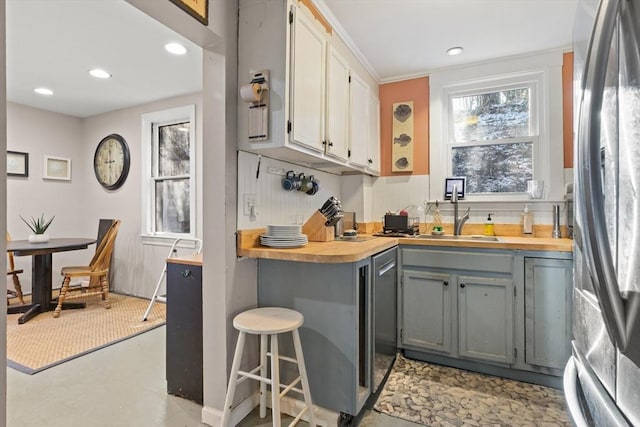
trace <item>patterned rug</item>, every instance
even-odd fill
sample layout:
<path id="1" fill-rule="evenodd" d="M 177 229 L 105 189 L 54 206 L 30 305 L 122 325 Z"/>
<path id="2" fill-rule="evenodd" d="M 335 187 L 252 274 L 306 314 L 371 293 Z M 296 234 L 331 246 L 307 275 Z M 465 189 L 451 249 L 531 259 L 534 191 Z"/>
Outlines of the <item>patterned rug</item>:
<path id="1" fill-rule="evenodd" d="M 562 392 L 555 389 L 418 361 L 407 359 L 398 354 L 391 373 L 374 407 L 377 411 L 412 422 L 435 427 L 454 426 L 541 426 L 547 427 L 571 426 L 566 409 Z"/>
<path id="2" fill-rule="evenodd" d="M 7 365 L 22 372 L 32 374 L 142 333 L 165 324 L 166 320 L 166 304 L 155 302 L 147 320 L 143 322 L 142 318 L 150 300 L 115 294 L 110 294 L 111 308 L 108 310 L 103 307 L 101 296 L 91 296 L 79 301 L 87 301 L 86 309 L 64 310 L 59 318 L 54 319 L 51 312 L 42 313 L 20 326 L 17 320 L 20 314 L 7 315 Z M 25 297 L 25 303 L 30 299 Z"/>

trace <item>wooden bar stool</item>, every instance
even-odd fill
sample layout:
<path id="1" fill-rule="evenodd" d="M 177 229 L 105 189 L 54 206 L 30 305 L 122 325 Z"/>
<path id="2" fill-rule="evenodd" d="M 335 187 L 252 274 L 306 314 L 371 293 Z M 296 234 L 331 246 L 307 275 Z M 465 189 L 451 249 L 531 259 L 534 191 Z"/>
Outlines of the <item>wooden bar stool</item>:
<path id="1" fill-rule="evenodd" d="M 280 398 L 289 392 L 294 391 L 304 396 L 305 407 L 300 411 L 290 425 L 295 425 L 301 418 L 304 413 L 308 411 L 309 425 L 315 426 L 312 402 L 298 329 L 303 323 L 304 319 L 301 313 L 290 309 L 274 307 L 267 307 L 249 310 L 239 314 L 234 318 L 233 325 L 238 330 L 239 334 L 232 366 L 221 424 L 224 427 L 228 427 L 236 386 L 248 378 L 260 381 L 260 417 L 264 418 L 266 414 L 266 398 L 267 384 L 271 384 L 273 427 L 281 427 L 280 406 Z M 239 370 L 246 338 L 246 334 L 253 334 L 260 335 L 260 364 L 249 372 Z M 299 375 L 293 382 L 287 385 L 280 384 L 280 371 L 279 364 L 280 360 L 297 364 Z M 292 332 L 296 358 L 280 356 L 278 349 L 278 334 Z M 271 356 L 271 378 L 267 378 L 267 356 Z M 267 352 L 267 338 L 271 337 L 270 352 Z M 295 387 L 299 382 L 302 386 L 302 390 Z"/>

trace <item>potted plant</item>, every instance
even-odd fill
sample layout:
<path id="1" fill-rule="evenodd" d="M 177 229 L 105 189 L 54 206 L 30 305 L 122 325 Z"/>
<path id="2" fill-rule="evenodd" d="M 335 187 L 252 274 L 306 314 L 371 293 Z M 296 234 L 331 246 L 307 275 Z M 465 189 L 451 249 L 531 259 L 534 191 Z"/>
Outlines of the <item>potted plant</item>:
<path id="1" fill-rule="evenodd" d="M 20 217 L 34 233 L 28 237 L 29 242 L 34 243 L 43 243 L 48 242 L 49 238 L 48 234 L 46 234 L 46 230 L 48 229 L 52 222 L 55 216 L 51 217 L 49 220 L 45 219 L 44 213 L 38 218 L 31 217 L 30 221 L 25 220 L 20 214 Z"/>

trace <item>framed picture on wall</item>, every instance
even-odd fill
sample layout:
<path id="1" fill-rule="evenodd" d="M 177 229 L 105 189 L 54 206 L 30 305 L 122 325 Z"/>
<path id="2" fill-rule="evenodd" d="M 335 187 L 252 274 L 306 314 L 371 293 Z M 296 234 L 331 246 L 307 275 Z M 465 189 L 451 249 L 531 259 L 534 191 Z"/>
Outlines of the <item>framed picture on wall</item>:
<path id="1" fill-rule="evenodd" d="M 10 176 L 24 177 L 28 177 L 29 173 L 29 154 L 25 152 L 7 151 L 7 175 Z"/>
<path id="2" fill-rule="evenodd" d="M 71 180 L 71 159 L 67 158 L 56 157 L 45 155 L 44 158 L 44 166 L 43 177 L 44 179 L 59 180 Z"/>
<path id="3" fill-rule="evenodd" d="M 173 3 L 205 25 L 208 25 L 208 6 L 209 0 L 169 0 Z"/>

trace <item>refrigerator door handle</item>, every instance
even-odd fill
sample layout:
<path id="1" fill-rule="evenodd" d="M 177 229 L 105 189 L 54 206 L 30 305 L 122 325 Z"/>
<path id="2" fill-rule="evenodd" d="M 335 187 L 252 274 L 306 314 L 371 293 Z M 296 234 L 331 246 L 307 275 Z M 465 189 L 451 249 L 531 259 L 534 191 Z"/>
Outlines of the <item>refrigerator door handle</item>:
<path id="1" fill-rule="evenodd" d="M 582 165 L 577 176 L 577 184 L 579 188 L 577 192 L 584 199 L 578 206 L 582 222 L 579 226 L 580 239 L 578 243 L 582 242 L 587 266 L 591 275 L 607 330 L 612 340 L 620 349 L 624 349 L 627 343 L 624 302 L 620 294 L 616 273 L 609 244 L 609 239 L 605 226 L 605 217 L 602 180 L 600 172 L 600 113 L 602 108 L 607 68 L 601 64 L 607 64 L 611 43 L 616 26 L 616 20 L 620 6 L 620 0 L 603 0 L 600 5 L 593 32 L 585 72 L 585 86 L 581 106 L 578 141 L 578 164 Z"/>
<path id="2" fill-rule="evenodd" d="M 584 416 L 578 397 L 577 385 L 578 377 L 574 358 L 570 357 L 566 365 L 563 375 L 563 384 L 564 394 L 567 404 L 567 409 L 571 418 L 571 420 L 576 427 L 590 427 Z"/>

